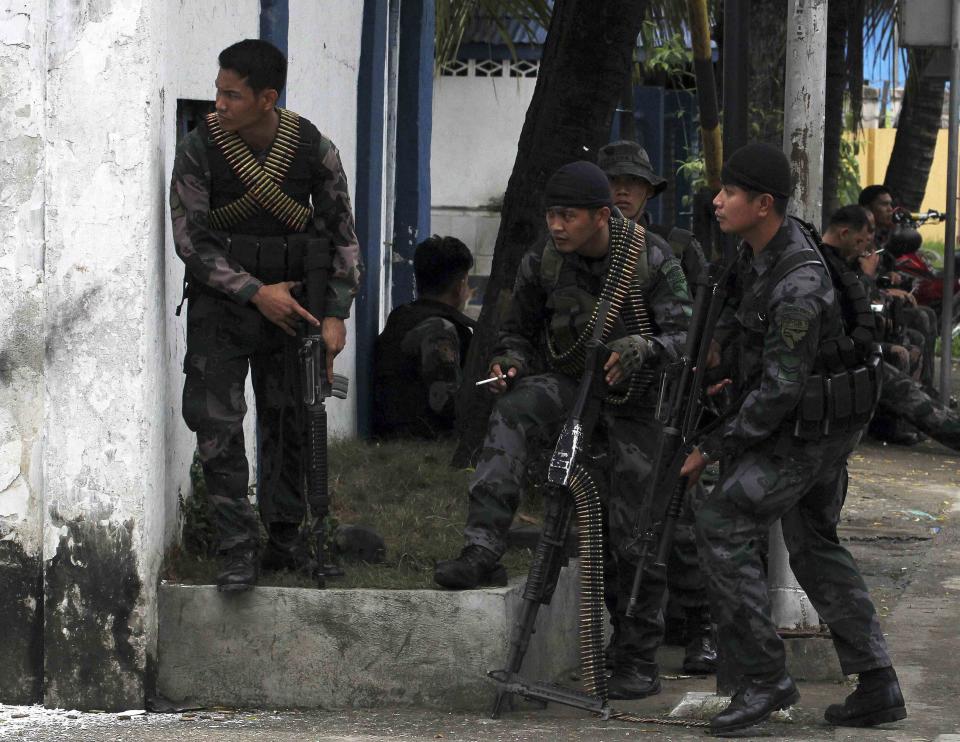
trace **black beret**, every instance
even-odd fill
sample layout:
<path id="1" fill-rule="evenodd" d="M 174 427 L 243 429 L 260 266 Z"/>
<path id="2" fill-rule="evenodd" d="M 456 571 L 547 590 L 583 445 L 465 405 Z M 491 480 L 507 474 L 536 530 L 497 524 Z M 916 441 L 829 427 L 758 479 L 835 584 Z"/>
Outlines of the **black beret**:
<path id="1" fill-rule="evenodd" d="M 722 167 L 721 178 L 722 184 L 735 185 L 750 190 L 769 194 L 777 198 L 789 198 L 792 190 L 790 164 L 785 154 L 779 148 L 763 143 L 752 143 L 738 149 L 729 157 Z"/>
<path id="2" fill-rule="evenodd" d="M 607 176 L 596 164 L 586 161 L 576 161 L 561 167 L 547 180 L 545 191 L 545 204 L 547 208 L 556 207 L 593 208 L 612 207 L 611 193 Z"/>

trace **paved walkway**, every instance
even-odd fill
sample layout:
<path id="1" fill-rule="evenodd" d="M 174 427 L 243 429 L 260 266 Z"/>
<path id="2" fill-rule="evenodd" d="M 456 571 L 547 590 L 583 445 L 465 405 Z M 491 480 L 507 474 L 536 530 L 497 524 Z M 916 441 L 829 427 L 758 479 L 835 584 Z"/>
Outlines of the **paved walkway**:
<path id="1" fill-rule="evenodd" d="M 802 700 L 794 710 L 792 723 L 769 723 L 751 731 L 748 737 L 791 740 L 956 740 L 960 741 L 960 456 L 930 442 L 911 449 L 864 444 L 851 462 L 851 486 L 841 534 L 858 559 L 878 605 L 908 703 L 909 719 L 889 727 L 870 730 L 834 729 L 822 723 L 822 708 L 847 694 L 848 685 L 825 683 L 800 683 Z M 497 721 L 478 716 L 404 710 L 355 710 L 330 712 L 206 711 L 182 714 L 150 714 L 124 719 L 113 716 L 0 706 L 0 738 L 76 742 L 198 740 L 268 740 L 305 742 L 309 740 L 573 740 L 700 739 L 704 733 L 700 729 L 607 723 L 561 708 L 518 710 Z M 688 690 L 712 691 L 712 679 L 678 679 L 679 651 L 669 647 L 663 653 L 664 693 L 649 700 L 622 704 L 625 709 L 648 715 L 663 715 Z"/>

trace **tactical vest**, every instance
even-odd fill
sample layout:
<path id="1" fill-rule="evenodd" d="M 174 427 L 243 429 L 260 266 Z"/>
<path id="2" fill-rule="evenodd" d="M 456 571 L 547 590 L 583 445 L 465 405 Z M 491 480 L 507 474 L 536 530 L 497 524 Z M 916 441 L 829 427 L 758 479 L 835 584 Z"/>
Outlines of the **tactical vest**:
<path id="1" fill-rule="evenodd" d="M 662 225 L 656 225 L 650 224 L 647 229 L 663 238 L 668 244 L 673 254 L 680 262 L 688 283 L 692 286 L 706 279 L 708 263 L 703 252 L 702 246 L 691 231 L 676 227 L 668 228 Z"/>
<path id="2" fill-rule="evenodd" d="M 282 236 L 306 231 L 311 215 L 310 199 L 313 183 L 311 156 L 321 135 L 309 121 L 286 109 L 277 109 L 280 117 L 278 130 L 265 159 L 259 163 L 241 138 L 222 129 L 212 113 L 198 127 L 205 142 L 211 175 L 210 194 L 210 222 L 212 228 L 234 234 L 261 236 Z"/>
<path id="3" fill-rule="evenodd" d="M 804 248 L 781 257 L 771 269 L 761 304 L 765 311 L 769 306 L 776 286 L 792 272 L 804 266 L 820 266 L 830 275 L 839 307 L 839 320 L 820 343 L 813 370 L 806 381 L 800 403 L 795 412 L 794 435 L 806 440 L 817 440 L 826 435 L 858 431 L 869 422 L 880 394 L 882 379 L 882 372 L 875 318 L 862 284 L 853 271 L 839 270 L 839 266 L 823 257 L 820 237 L 811 225 L 793 219 L 807 244 Z M 764 326 L 769 318 L 760 316 Z"/>
<path id="4" fill-rule="evenodd" d="M 544 249 L 541 259 L 540 283 L 547 297 L 548 323 L 544 331 L 544 345 L 547 363 L 551 369 L 575 377 L 581 376 L 584 369 L 585 345 L 597 320 L 599 301 L 596 290 L 581 285 L 575 262 L 567 259 L 549 242 Z M 605 342 L 626 335 L 639 335 L 648 338 L 657 333 L 642 288 L 650 279 L 644 228 L 628 220 L 611 218 L 609 222 L 610 235 L 609 264 L 600 289 L 600 297 L 609 297 L 614 301 L 615 311 L 611 312 L 603 337 Z M 657 372 L 649 368 L 641 368 L 633 373 L 628 381 L 610 393 L 605 401 L 616 406 L 639 402 L 657 376 Z"/>
<path id="5" fill-rule="evenodd" d="M 412 303 L 398 307 L 389 314 L 385 329 L 376 340 L 374 384 L 374 433 L 379 436 L 404 435 L 433 438 L 438 432 L 452 428 L 451 422 L 435 414 L 428 403 L 429 390 L 419 377 L 419 359 L 403 353 L 401 345 L 406 334 L 423 321 L 432 317 L 440 317 L 449 321 L 455 326 L 459 340 L 461 364 L 465 361 L 475 322 L 454 308 L 440 302 L 421 299 Z"/>
<path id="6" fill-rule="evenodd" d="M 291 111 L 277 108 L 280 119 L 277 133 L 264 161 L 258 162 L 249 148 L 237 134 L 227 132 L 220 126 L 215 113 L 208 114 L 196 129 L 205 144 L 210 176 L 210 228 L 226 233 L 226 252 L 245 270 L 265 284 L 303 280 L 306 254 L 330 250 L 329 241 L 315 236 L 311 229 L 312 210 L 310 204 L 315 165 L 311 159 L 322 136 L 313 124 Z M 198 281 L 191 281 L 189 271 L 185 271 L 183 297 L 175 312 L 179 317 L 184 301 L 194 292 L 219 294 Z"/>

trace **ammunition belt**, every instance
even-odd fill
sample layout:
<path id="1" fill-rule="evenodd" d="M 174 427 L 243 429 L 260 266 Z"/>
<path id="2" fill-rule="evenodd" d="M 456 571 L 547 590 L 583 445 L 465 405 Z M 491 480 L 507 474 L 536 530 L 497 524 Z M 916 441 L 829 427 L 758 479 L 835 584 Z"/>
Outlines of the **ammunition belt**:
<path id="1" fill-rule="evenodd" d="M 278 108 L 280 123 L 269 152 L 262 166 L 255 158 L 249 148 L 239 135 L 222 129 L 215 113 L 207 114 L 206 123 L 212 139 L 220 150 L 232 170 L 248 189 L 239 199 L 210 211 L 210 223 L 213 228 L 224 231 L 265 209 L 291 232 L 304 232 L 312 216 L 312 209 L 302 204 L 281 190 L 280 185 L 286 177 L 300 141 L 299 128 L 299 116 L 294 112 Z"/>
<path id="2" fill-rule="evenodd" d="M 570 492 L 574 499 L 578 531 L 578 549 L 581 594 L 578 626 L 581 678 L 585 693 L 600 698 L 606 706 L 608 692 L 603 650 L 605 609 L 604 596 L 603 514 L 597 484 L 586 468 L 578 464 L 574 468 L 570 482 Z M 609 718 L 627 722 L 692 727 L 707 727 L 708 722 L 694 719 L 644 716 L 611 708 Z"/>
<path id="3" fill-rule="evenodd" d="M 610 223 L 610 262 L 599 299 L 594 306 L 590 319 L 575 341 L 565 350 L 558 350 L 548 330 L 545 343 L 550 366 L 573 377 L 580 376 L 584 371 L 586 344 L 598 320 L 599 306 L 605 300 L 611 301 L 611 309 L 606 315 L 602 338 L 608 340 L 620 315 L 629 335 L 653 336 L 654 330 L 642 289 L 633 281 L 638 261 L 646 257 L 645 233 L 643 228 L 626 220 L 611 218 Z M 608 395 L 605 400 L 608 404 L 621 405 L 638 400 L 656 378 L 654 369 L 641 369 L 631 375 L 628 388 L 622 393 Z"/>

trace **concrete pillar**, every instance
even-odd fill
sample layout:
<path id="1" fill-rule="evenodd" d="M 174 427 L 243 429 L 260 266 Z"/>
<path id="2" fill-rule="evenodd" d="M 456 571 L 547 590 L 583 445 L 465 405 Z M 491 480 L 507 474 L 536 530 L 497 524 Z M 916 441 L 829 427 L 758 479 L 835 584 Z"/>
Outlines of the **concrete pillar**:
<path id="1" fill-rule="evenodd" d="M 0 147 L 0 297 L 0 435 L 0 669 L 0 702 L 23 704 L 39 701 L 43 677 L 42 654 L 42 598 L 41 587 L 43 374 L 44 354 L 43 237 L 44 161 L 44 113 L 46 4 L 20 0 L 0 2 Z"/>
<path id="2" fill-rule="evenodd" d="M 789 207 L 792 214 L 808 222 L 819 223 L 822 207 L 826 61 L 826 34 L 827 0 L 790 0 L 787 21 L 787 45 L 784 105 L 784 150 L 791 163 L 794 179 L 794 187 Z M 768 574 L 772 616 L 779 629 L 818 628 L 819 617 L 791 571 L 779 521 L 771 530 Z"/>
<path id="3" fill-rule="evenodd" d="M 819 227 L 822 205 L 826 67 L 826 42 L 827 0 L 790 0 L 787 19 L 783 149 L 791 163 L 795 181 L 789 209 L 792 214 Z"/>
<path id="4" fill-rule="evenodd" d="M 160 66 L 163 50 L 162 4 L 141 0 L 108 5 L 50 2 L 47 48 L 44 293 L 46 308 L 45 334 L 44 505 L 43 521 L 45 705 L 70 708 L 111 710 L 144 706 L 156 644 L 156 587 L 164 536 L 166 346 L 162 249 L 165 181 L 160 146 L 164 103 Z"/>

